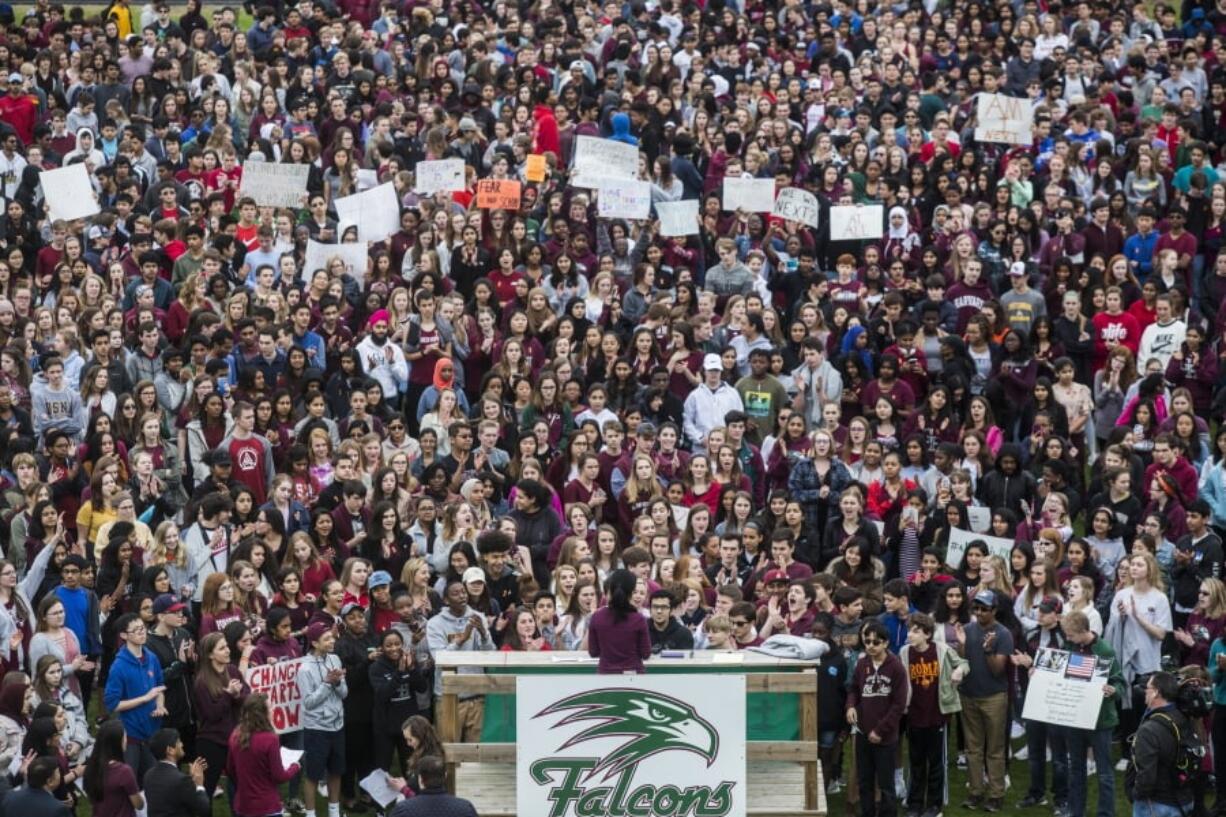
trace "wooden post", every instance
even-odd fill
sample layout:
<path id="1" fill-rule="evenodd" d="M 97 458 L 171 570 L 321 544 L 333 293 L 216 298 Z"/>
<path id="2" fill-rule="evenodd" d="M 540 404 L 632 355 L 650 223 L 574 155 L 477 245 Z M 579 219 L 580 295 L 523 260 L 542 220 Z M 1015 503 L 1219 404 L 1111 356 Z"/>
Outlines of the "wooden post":
<path id="1" fill-rule="evenodd" d="M 456 677 L 456 671 L 452 669 L 444 669 L 442 679 L 444 691 L 439 702 L 439 710 L 437 714 L 438 728 L 440 738 L 443 743 L 457 743 L 460 737 L 458 705 L 458 696 L 455 691 L 447 691 L 447 679 Z M 447 789 L 453 796 L 456 791 L 456 761 L 449 756 L 447 762 Z"/>
<path id="2" fill-rule="evenodd" d="M 800 740 L 816 742 L 819 740 L 817 699 L 817 682 L 814 676 L 811 690 L 800 692 Z M 818 758 L 816 753 L 803 762 L 804 772 L 804 787 L 805 809 L 811 811 L 817 809 L 819 777 L 818 772 Z"/>

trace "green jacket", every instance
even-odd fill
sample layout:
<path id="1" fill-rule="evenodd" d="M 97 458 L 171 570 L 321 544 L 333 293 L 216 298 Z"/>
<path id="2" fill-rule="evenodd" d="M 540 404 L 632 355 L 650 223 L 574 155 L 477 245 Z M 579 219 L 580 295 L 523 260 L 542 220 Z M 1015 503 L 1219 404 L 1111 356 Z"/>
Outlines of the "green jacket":
<path id="1" fill-rule="evenodd" d="M 939 665 L 938 696 L 939 708 L 942 714 L 950 714 L 960 712 L 962 708 L 957 686 L 952 677 L 955 670 L 961 669 L 960 679 L 970 671 L 969 662 L 950 646 L 942 642 L 933 642 L 937 650 Z M 906 644 L 900 650 L 899 657 L 905 667 L 909 668 L 909 655 L 910 645 Z"/>
<path id="2" fill-rule="evenodd" d="M 1117 691 L 1110 697 L 1104 697 L 1095 730 L 1112 729 L 1118 725 L 1119 721 L 1117 702 L 1125 690 L 1126 683 L 1122 673 L 1122 667 L 1112 647 L 1101 637 L 1096 637 L 1088 650 L 1077 650 L 1080 652 L 1092 654 L 1097 658 L 1109 660 L 1111 664 L 1107 683 Z"/>

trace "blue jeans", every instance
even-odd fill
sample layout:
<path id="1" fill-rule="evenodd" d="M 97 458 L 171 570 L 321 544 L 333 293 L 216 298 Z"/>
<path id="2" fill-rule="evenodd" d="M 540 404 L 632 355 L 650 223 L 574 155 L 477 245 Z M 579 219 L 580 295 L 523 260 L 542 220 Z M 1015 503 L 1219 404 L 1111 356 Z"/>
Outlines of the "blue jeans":
<path id="1" fill-rule="evenodd" d="M 1087 802 L 1087 749 L 1092 749 L 1097 770 L 1098 796 L 1096 817 L 1114 817 L 1114 769 L 1111 754 L 1112 728 L 1091 730 L 1066 729 L 1066 739 L 1069 762 L 1069 793 L 1068 802 L 1070 817 L 1085 817 Z M 1154 814 L 1153 817 L 1175 817 L 1174 815 Z M 1134 816 L 1141 817 L 1139 813 L 1134 810 Z"/>
<path id="2" fill-rule="evenodd" d="M 1068 781 L 1069 773 L 1068 754 L 1066 737 L 1069 730 L 1039 721 L 1026 720 L 1025 724 L 1027 740 L 1030 781 L 1029 795 L 1036 798 L 1044 797 L 1047 760 L 1047 746 L 1051 747 L 1052 791 L 1053 799 L 1056 804 L 1062 804 L 1068 801 L 1069 786 Z"/>
<path id="3" fill-rule="evenodd" d="M 1190 803 L 1184 810 L 1177 806 L 1153 801 L 1142 800 L 1133 803 L 1133 817 L 1186 817 L 1193 811 Z"/>

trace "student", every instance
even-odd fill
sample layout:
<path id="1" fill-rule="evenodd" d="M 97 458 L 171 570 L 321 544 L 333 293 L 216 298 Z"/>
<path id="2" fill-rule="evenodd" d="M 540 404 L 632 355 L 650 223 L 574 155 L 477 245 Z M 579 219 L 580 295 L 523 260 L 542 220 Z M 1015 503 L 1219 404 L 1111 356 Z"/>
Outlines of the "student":
<path id="1" fill-rule="evenodd" d="M 969 669 L 969 663 L 947 644 L 933 640 L 936 624 L 930 615 L 913 612 L 906 621 L 907 643 L 899 650 L 899 659 L 907 671 L 910 688 L 906 725 L 910 771 L 910 783 L 906 803 L 907 814 L 925 817 L 937 817 L 945 806 L 947 786 L 946 725 L 951 714 L 962 711 L 958 688 Z"/>
<path id="2" fill-rule="evenodd" d="M 1002 809 L 1006 769 L 1005 744 L 1007 732 L 1007 664 L 1014 651 L 1013 639 L 1007 628 L 997 622 L 998 599 L 995 590 L 982 589 L 975 594 L 971 604 L 972 620 L 959 634 L 957 650 L 969 663 L 969 674 L 960 689 L 963 725 L 966 741 L 969 784 L 964 808 L 996 812 Z"/>
<path id="3" fill-rule="evenodd" d="M 884 625 L 874 620 L 864 625 L 861 634 L 865 652 L 855 666 L 846 701 L 846 719 L 854 734 L 861 817 L 895 817 L 897 810 L 894 774 L 901 721 L 909 694 L 907 671 L 898 657 L 888 651 L 889 635 Z"/>
<path id="4" fill-rule="evenodd" d="M 137 613 L 126 613 L 116 620 L 115 630 L 120 641 L 120 648 L 111 666 L 105 687 L 104 702 L 107 710 L 118 715 L 127 739 L 122 757 L 140 780 L 153 765 L 155 761 L 147 743 L 161 726 L 161 718 L 167 714 L 164 695 L 165 689 L 160 662 L 152 652 L 145 649 L 148 638 L 148 628 Z"/>
<path id="5" fill-rule="evenodd" d="M 328 817 L 340 817 L 341 777 L 345 767 L 344 699 L 349 693 L 341 660 L 335 654 L 336 636 L 332 627 L 318 622 L 308 626 L 307 639 L 312 649 L 297 674 L 296 685 L 302 700 L 302 715 L 304 730 L 304 769 L 305 773 L 304 800 L 308 814 L 316 814 L 315 801 L 317 788 L 322 781 L 327 783 Z"/>

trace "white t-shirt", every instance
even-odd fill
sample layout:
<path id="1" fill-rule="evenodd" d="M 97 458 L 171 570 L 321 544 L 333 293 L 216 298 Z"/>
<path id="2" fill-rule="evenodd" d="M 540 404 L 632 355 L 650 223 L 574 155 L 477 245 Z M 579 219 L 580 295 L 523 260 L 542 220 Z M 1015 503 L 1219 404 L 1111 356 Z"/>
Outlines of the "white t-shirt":
<path id="1" fill-rule="evenodd" d="M 1117 607 L 1121 600 L 1130 614 L 1121 621 L 1128 637 L 1141 646 L 1135 659 L 1133 669 L 1136 674 L 1144 674 L 1161 670 L 1161 639 L 1156 640 L 1139 625 L 1138 618 L 1160 627 L 1168 633 L 1173 627 L 1170 604 L 1166 595 L 1152 588 L 1143 594 L 1136 592 L 1134 588 L 1129 587 L 1118 591 L 1115 595 L 1112 606 L 1112 615 L 1119 615 Z M 1135 603 L 1135 618 L 1131 613 L 1130 601 Z"/>

